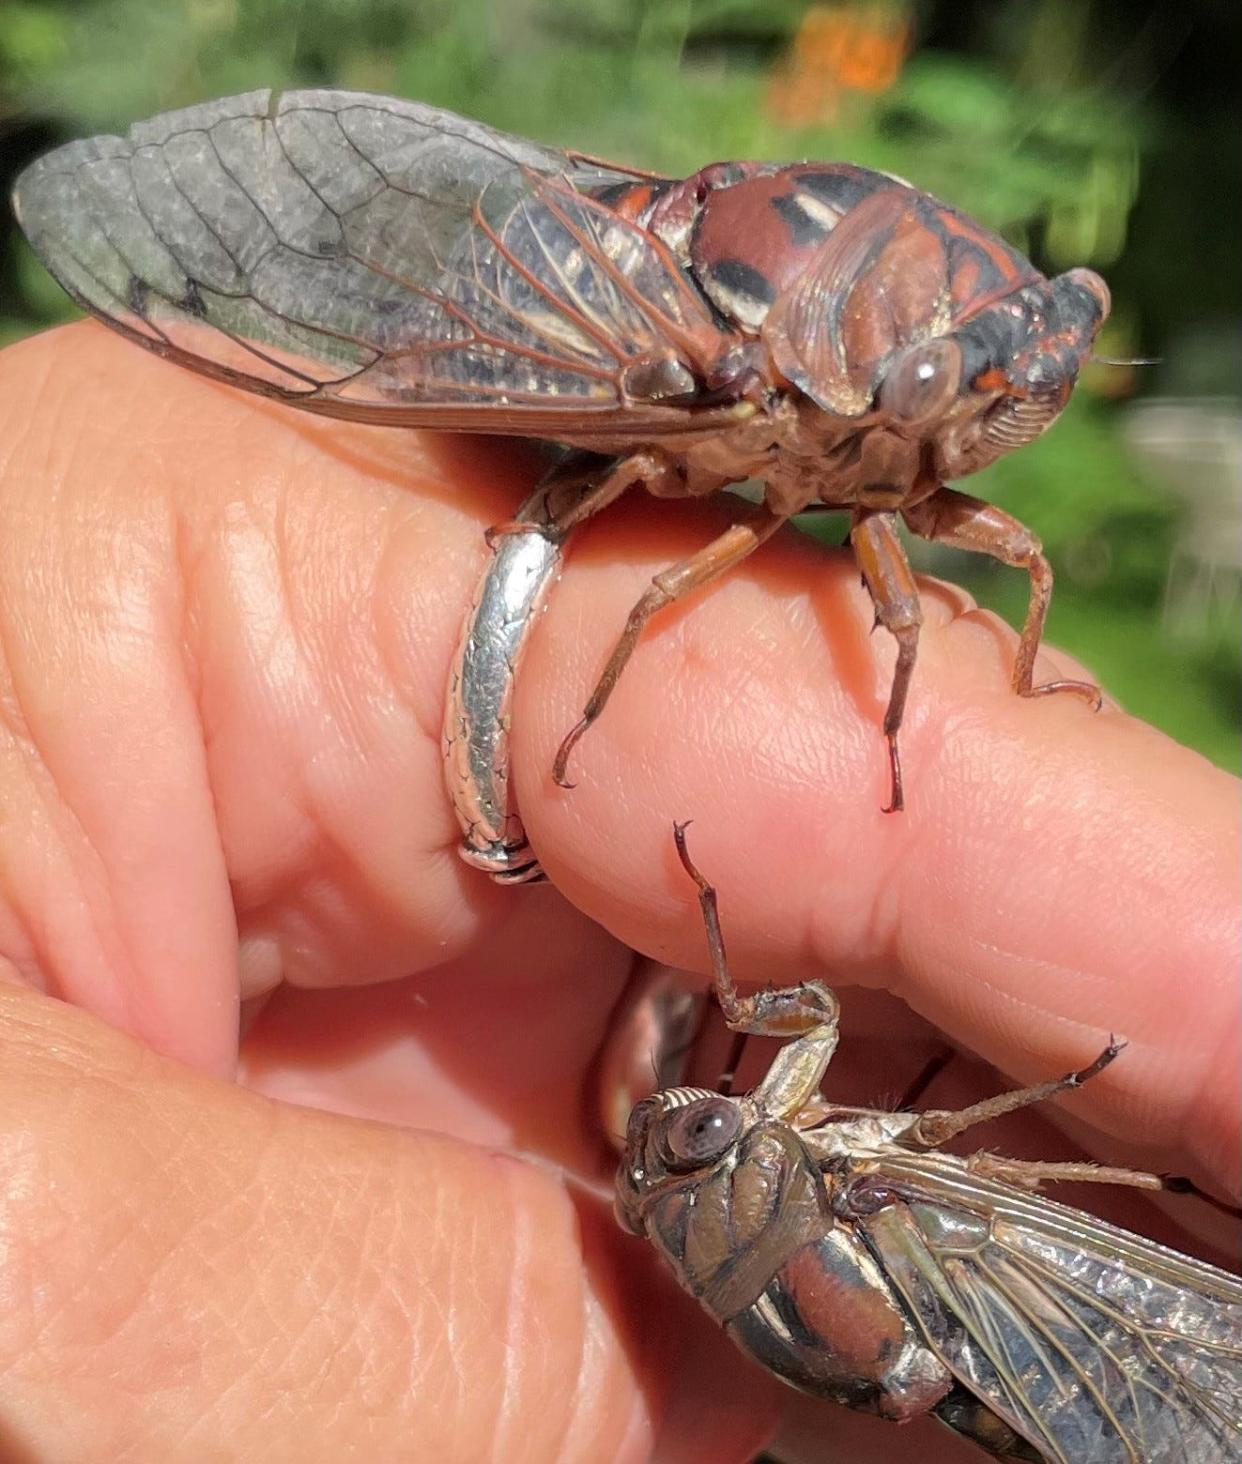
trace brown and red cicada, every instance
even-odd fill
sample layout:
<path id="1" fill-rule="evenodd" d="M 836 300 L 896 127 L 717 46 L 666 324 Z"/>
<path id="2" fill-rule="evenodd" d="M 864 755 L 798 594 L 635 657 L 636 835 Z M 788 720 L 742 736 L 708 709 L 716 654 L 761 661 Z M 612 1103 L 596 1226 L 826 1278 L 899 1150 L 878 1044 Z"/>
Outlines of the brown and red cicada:
<path id="1" fill-rule="evenodd" d="M 168 113 L 118 136 L 71 143 L 36 162 L 17 181 L 16 212 L 36 252 L 75 299 L 142 346 L 192 369 L 307 410 L 367 422 L 546 439 L 572 449 L 537 520 L 550 543 L 636 485 L 659 497 L 700 496 L 752 477 L 765 485 L 761 506 L 739 505 L 735 524 L 696 554 L 661 573 L 633 610 L 577 725 L 559 748 L 553 775 L 563 784 L 572 745 L 603 708 L 650 615 L 748 556 L 788 518 L 815 504 L 848 509 L 859 568 L 899 652 L 884 724 L 891 764 L 891 809 L 903 807 L 897 737 L 916 656 L 921 609 L 895 526 L 899 516 L 916 535 L 987 553 L 1030 572 L 1031 598 L 1012 677 L 1019 695 L 1069 689 L 1097 700 L 1095 688 L 1074 681 L 1035 685 L 1033 672 L 1053 579 L 1037 538 L 1005 513 L 945 486 L 1036 437 L 1061 411 L 1110 304 L 1105 283 L 1084 268 L 1048 280 L 995 234 L 896 177 L 845 164 L 718 163 L 677 181 L 538 146 L 419 103 L 339 91 L 256 92 Z M 458 725 L 476 769 L 487 765 L 483 731 L 468 704 Z"/>
<path id="2" fill-rule="evenodd" d="M 929 1412 L 996 1458 L 1019 1464 L 1230 1464 L 1242 1458 L 1242 1279 L 1044 1197 L 1041 1188 L 1060 1179 L 1125 1184 L 1147 1189 L 1182 1187 L 1159 1176 L 1077 1162 L 1045 1162 L 943 1152 L 945 1143 L 975 1125 L 1081 1085 L 1118 1056 L 1115 1041 L 1085 1070 L 956 1111 L 892 1112 L 835 1105 L 817 1091 L 837 1045 L 837 1000 L 821 982 L 740 997 L 728 972 L 713 890 L 690 863 L 680 827 L 677 842 L 686 869 L 699 883 L 717 994 L 733 1031 L 790 1037 L 755 1090 L 740 1097 L 689 1087 L 666 1088 L 633 1107 L 616 1181 L 616 1212 L 624 1228 L 653 1242 L 683 1285 L 743 1350 L 781 1379 L 811 1394 L 900 1423 Z"/>

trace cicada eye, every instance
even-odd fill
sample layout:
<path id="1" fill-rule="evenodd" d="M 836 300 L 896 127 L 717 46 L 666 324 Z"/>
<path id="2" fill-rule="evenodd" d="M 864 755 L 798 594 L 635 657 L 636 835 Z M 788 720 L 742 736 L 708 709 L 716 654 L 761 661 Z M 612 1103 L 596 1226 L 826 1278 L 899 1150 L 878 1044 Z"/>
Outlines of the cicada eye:
<path id="1" fill-rule="evenodd" d="M 909 348 L 895 358 L 880 386 L 877 396 L 877 408 L 901 423 L 916 425 L 933 420 L 949 408 L 956 397 L 960 385 L 962 365 L 961 349 L 955 341 L 943 338 Z"/>
<path id="2" fill-rule="evenodd" d="M 1071 281 L 1087 292 L 1094 300 L 1099 310 L 1099 319 L 1101 323 L 1107 319 L 1111 310 L 1111 294 L 1105 281 L 1092 270 L 1084 268 L 1076 268 L 1071 270 L 1063 277 L 1065 281 Z"/>
<path id="3" fill-rule="evenodd" d="M 712 1163 L 722 1155 L 736 1139 L 742 1125 L 742 1116 L 735 1104 L 720 1095 L 700 1100 L 673 1111 L 666 1120 L 660 1137 L 664 1160 L 671 1170 L 689 1170 Z"/>

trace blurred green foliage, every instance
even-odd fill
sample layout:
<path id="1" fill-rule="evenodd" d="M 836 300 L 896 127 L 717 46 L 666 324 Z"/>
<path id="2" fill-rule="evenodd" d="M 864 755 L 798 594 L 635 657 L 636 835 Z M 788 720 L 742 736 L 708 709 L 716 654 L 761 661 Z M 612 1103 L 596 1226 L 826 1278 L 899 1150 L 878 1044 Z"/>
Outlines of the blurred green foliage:
<path id="1" fill-rule="evenodd" d="M 36 152 L 67 136 L 120 129 L 136 118 L 204 98 L 264 86 L 336 84 L 421 98 L 516 132 L 680 174 L 721 158 L 842 158 L 899 173 L 998 228 L 1047 271 L 1091 263 L 1111 280 L 1116 309 L 1102 352 L 1156 351 L 1167 361 L 1144 376 L 1135 368 L 1092 368 L 1062 421 L 1041 441 L 999 462 L 969 486 L 1019 515 L 1040 533 L 1059 572 L 1050 635 L 1078 656 L 1131 709 L 1230 768 L 1240 765 L 1239 648 L 1235 619 L 1238 546 L 1222 545 L 1225 587 L 1168 629 L 1166 590 L 1170 562 L 1196 514 L 1211 513 L 1210 501 L 1181 500 L 1123 440 L 1121 396 L 1138 390 L 1237 396 L 1237 222 L 1220 203 L 1235 188 L 1237 117 L 1228 57 L 1237 51 L 1234 6 L 1215 0 L 1166 7 L 1153 0 L 1106 4 L 1086 0 L 837 0 L 814 7 L 806 0 L 0 0 L 0 172 L 8 179 Z M 0 225 L 0 341 L 73 313 L 6 218 Z M 965 558 L 922 551 L 922 563 L 962 583 L 1012 621 L 1022 617 L 1023 576 Z"/>

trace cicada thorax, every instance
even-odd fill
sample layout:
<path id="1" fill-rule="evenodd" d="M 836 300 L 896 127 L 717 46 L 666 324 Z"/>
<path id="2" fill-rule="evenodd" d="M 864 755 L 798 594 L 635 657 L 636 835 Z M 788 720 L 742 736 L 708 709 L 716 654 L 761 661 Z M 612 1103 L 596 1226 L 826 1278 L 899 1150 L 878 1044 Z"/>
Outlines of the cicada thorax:
<path id="1" fill-rule="evenodd" d="M 825 407 L 852 415 L 868 405 L 877 368 L 893 350 L 949 330 L 1043 277 L 1002 239 L 966 216 L 891 175 L 845 163 L 778 165 L 755 163 L 714 164 L 678 184 L 631 188 L 623 202 L 638 222 L 668 246 L 727 323 L 764 339 L 776 368 Z M 813 382 L 807 374 L 810 363 L 826 364 L 825 349 L 836 370 Z"/>
<path id="2" fill-rule="evenodd" d="M 646 1231 L 667 1255 L 682 1282 L 720 1322 L 727 1322 L 758 1300 L 773 1274 L 795 1253 L 833 1224 L 817 1172 L 799 1142 L 783 1126 L 760 1124 L 744 1135 L 725 1163 L 688 1174 L 682 1183 L 671 1182 L 645 1206 Z"/>
<path id="3" fill-rule="evenodd" d="M 723 1162 L 664 1183 L 643 1208 L 644 1229 L 671 1263 L 681 1283 L 757 1362 L 799 1389 L 892 1419 L 908 1419 L 931 1409 L 952 1389 L 951 1375 L 917 1337 L 869 1253 L 850 1228 L 835 1222 L 820 1169 L 788 1125 L 761 1121 L 746 1131 Z"/>
<path id="4" fill-rule="evenodd" d="M 742 462 L 738 445 L 721 440 L 719 482 L 751 474 L 765 479 L 769 507 L 790 514 L 813 501 L 887 511 L 911 507 L 936 489 L 954 466 L 968 470 L 1036 435 L 1060 412 L 1073 380 L 1094 301 L 1067 311 L 1063 344 L 1054 287 L 1001 238 L 935 198 L 890 175 L 844 163 L 779 165 L 753 163 L 717 163 L 682 181 L 648 180 L 606 189 L 606 204 L 665 246 L 716 315 L 722 329 L 720 358 L 696 377 L 701 400 L 762 402 L 772 447 L 766 460 Z M 986 375 L 994 357 L 1023 380 L 1024 356 L 1062 355 L 1046 373 L 1063 387 L 1017 400 L 984 431 L 974 421 L 1006 386 Z"/>

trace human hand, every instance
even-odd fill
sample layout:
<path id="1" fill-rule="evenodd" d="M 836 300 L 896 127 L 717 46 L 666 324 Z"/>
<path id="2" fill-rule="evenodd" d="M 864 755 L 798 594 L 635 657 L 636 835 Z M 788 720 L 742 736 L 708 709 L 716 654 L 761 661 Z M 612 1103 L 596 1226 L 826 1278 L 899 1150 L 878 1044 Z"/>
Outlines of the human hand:
<path id="1" fill-rule="evenodd" d="M 516 697 L 513 754 L 522 817 L 557 889 L 500 890 L 461 864 L 441 779 L 440 716 L 449 662 L 468 593 L 485 560 L 482 528 L 507 516 L 534 476 L 523 448 L 323 422 L 193 378 L 86 324 L 38 337 L 0 356 L 0 677 L 0 929 L 9 966 L 4 1009 L 0 1451 L 31 1460 L 274 1458 L 747 1460 L 782 1415 L 829 1458 L 971 1458 L 929 1422 L 902 1430 L 800 1401 L 758 1373 L 664 1278 L 647 1247 L 615 1230 L 598 1188 L 608 1164 L 589 1100 L 591 1065 L 638 949 L 699 970 L 707 964 L 696 904 L 668 838 L 672 819 L 694 818 L 694 858 L 718 887 L 735 974 L 780 983 L 812 974 L 894 991 L 923 1021 L 877 995 L 858 1000 L 829 1088 L 841 1101 L 883 1101 L 902 1089 L 942 1032 L 1024 1082 L 1081 1065 L 1113 1030 L 1130 1041 L 1122 1060 L 1065 1104 L 1077 1137 L 1110 1160 L 1184 1172 L 1225 1192 L 1238 1183 L 1237 784 L 1192 754 L 1111 709 L 1095 717 L 1071 698 L 1021 703 L 1006 686 L 1013 636 L 946 586 L 933 587 L 904 740 L 908 812 L 882 816 L 887 770 L 878 725 L 892 660 L 848 560 L 789 536 L 652 627 L 605 716 L 578 749 L 574 793 L 551 785 L 551 758 L 649 572 L 708 538 L 723 506 L 625 503 L 582 532 L 532 645 Z M 928 1101 L 995 1091 L 996 1078 L 962 1063 Z M 988 1145 L 1010 1149 L 1063 1142 L 1034 1117 Z M 1150 1231 L 1171 1222 L 1150 1209 L 1129 1218 Z"/>

